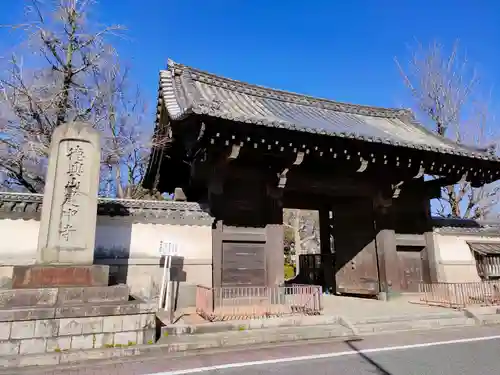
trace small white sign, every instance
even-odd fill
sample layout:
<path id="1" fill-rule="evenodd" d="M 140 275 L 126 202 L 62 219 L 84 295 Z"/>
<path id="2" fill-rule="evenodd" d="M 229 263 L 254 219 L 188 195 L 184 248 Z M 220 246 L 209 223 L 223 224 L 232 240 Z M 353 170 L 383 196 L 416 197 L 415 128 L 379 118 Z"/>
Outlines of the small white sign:
<path id="1" fill-rule="evenodd" d="M 176 243 L 160 241 L 159 251 L 162 256 L 177 256 L 178 252 L 178 244 Z"/>

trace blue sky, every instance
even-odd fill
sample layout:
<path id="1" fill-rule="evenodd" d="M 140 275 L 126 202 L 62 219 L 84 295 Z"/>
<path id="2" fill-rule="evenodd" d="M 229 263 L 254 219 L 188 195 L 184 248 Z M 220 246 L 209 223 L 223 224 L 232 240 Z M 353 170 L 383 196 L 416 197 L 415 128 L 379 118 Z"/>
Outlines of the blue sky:
<path id="1" fill-rule="evenodd" d="M 396 55 L 401 61 L 408 57 L 407 45 L 417 38 L 424 43 L 437 39 L 448 46 L 458 37 L 470 59 L 478 64 L 483 81 L 495 86 L 500 76 L 500 1 L 433 0 L 406 1 L 384 0 L 318 0 L 310 2 L 291 0 L 286 1 L 258 0 L 249 1 L 237 0 L 101 0 L 92 17 L 101 22 L 127 25 L 127 40 L 121 40 L 117 45 L 120 56 L 132 66 L 134 79 L 143 89 L 152 105 L 156 100 L 158 71 L 166 65 L 167 56 L 179 62 L 233 78 L 267 86 L 343 101 L 384 106 L 409 106 L 410 102 L 393 60 Z M 23 0 L 1 0 L 0 5 L 0 24 L 13 23 L 23 18 Z M 12 33 L 0 30 L 0 47 L 4 49 L 18 41 Z"/>

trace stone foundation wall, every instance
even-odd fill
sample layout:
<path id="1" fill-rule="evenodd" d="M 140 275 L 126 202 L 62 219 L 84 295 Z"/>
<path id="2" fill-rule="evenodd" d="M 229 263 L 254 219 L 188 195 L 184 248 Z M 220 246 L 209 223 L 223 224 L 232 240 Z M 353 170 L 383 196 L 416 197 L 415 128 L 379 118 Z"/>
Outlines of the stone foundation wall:
<path id="1" fill-rule="evenodd" d="M 178 309 L 195 305 L 195 284 L 212 285 L 212 226 L 213 218 L 198 203 L 163 201 L 147 201 L 99 199 L 94 263 L 110 266 L 110 283 L 127 283 L 133 296 L 146 300 L 154 298 L 158 295 L 162 276 L 162 267 L 163 261 L 158 252 L 160 241 L 177 243 L 179 248 L 179 256 L 174 259 L 172 277 L 174 282 L 175 300 Z M 42 201 L 42 195 L 0 193 L 0 272 L 0 288 L 10 288 L 12 279 L 12 266 L 34 264 L 38 239 L 39 223 Z"/>
<path id="2" fill-rule="evenodd" d="M 51 288 L 25 289 L 8 289 L 0 290 L 0 364 L 2 360 L 10 361 L 13 357 L 21 355 L 71 352 L 75 350 L 132 346 L 140 344 L 154 343 L 156 331 L 155 305 L 138 300 L 130 300 L 127 285 L 110 286 Z"/>
<path id="3" fill-rule="evenodd" d="M 17 355 L 62 352 L 74 350 L 117 347 L 153 343 L 155 339 L 155 332 L 154 328 L 155 318 L 155 313 L 140 314 L 117 316 L 41 319 L 7 322 L 0 322 L 0 355 Z"/>

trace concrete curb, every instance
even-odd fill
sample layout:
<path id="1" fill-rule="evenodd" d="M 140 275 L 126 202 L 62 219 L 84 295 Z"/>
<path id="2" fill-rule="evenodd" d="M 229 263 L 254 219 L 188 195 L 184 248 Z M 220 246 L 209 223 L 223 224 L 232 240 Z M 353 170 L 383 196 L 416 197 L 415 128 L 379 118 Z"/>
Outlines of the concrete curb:
<path id="1" fill-rule="evenodd" d="M 482 320 L 479 315 L 472 311 L 466 308 L 464 311 L 465 316 L 466 316 L 474 320 L 477 326 L 478 325 L 482 325 Z"/>
<path id="2" fill-rule="evenodd" d="M 222 322 L 205 323 L 188 325 L 186 324 L 177 324 L 167 325 L 161 328 L 162 336 L 177 336 L 207 334 L 237 331 L 246 331 L 260 329 L 299 327 L 339 324 L 350 330 L 355 334 L 357 325 L 364 325 L 403 322 L 412 322 L 416 320 L 447 319 L 464 317 L 463 313 L 455 311 L 446 311 L 436 313 L 422 314 L 416 317 L 409 315 L 386 316 L 363 319 L 349 319 L 344 316 L 333 316 L 329 315 L 311 316 L 296 316 L 275 318 L 239 320 Z"/>
<path id="3" fill-rule="evenodd" d="M 339 317 L 339 324 L 347 328 L 351 331 L 353 335 L 358 336 L 359 334 L 359 333 L 358 329 L 354 326 L 350 320 L 344 317 Z"/>
<path id="4" fill-rule="evenodd" d="M 464 314 L 469 317 L 475 320 L 477 325 L 493 325 L 500 324 L 500 312 L 497 306 L 486 306 L 484 307 L 478 307 L 474 308 L 474 307 L 464 309 Z"/>
<path id="5" fill-rule="evenodd" d="M 167 325 L 161 328 L 162 336 L 166 334 L 169 336 L 177 336 L 226 332 L 235 331 L 244 331 L 261 329 L 309 326 L 337 324 L 341 318 L 336 316 L 297 316 L 274 318 L 240 320 L 220 322 L 206 323 L 188 325 L 186 324 L 177 324 Z"/>

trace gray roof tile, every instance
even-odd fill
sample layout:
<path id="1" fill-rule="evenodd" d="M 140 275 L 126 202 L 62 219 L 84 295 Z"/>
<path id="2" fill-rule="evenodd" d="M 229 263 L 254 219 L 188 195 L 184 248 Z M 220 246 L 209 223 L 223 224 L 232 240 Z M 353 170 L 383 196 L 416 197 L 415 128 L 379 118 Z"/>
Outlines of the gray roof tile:
<path id="1" fill-rule="evenodd" d="M 467 241 L 467 243 L 471 249 L 473 251 L 479 254 L 484 255 L 499 255 L 500 253 L 500 243 L 484 242 Z"/>
<path id="2" fill-rule="evenodd" d="M 434 217 L 432 220 L 433 227 L 435 232 L 444 234 L 463 235 L 495 236 L 500 236 L 500 221 L 484 221 L 468 219 L 452 218 L 440 218 Z"/>
<path id="3" fill-rule="evenodd" d="M 203 114 L 225 119 L 258 125 L 283 128 L 299 131 L 394 145 L 490 160 L 499 159 L 479 150 L 452 142 L 429 131 L 418 123 L 410 110 L 381 108 L 344 103 L 261 87 L 218 76 L 169 61 L 168 69 L 160 72 L 159 108 L 164 103 L 172 120 L 181 119 L 191 114 Z"/>
<path id="4" fill-rule="evenodd" d="M 207 210 L 199 204 L 194 202 L 162 201 L 98 198 L 97 214 L 101 216 L 130 217 L 133 221 L 153 223 L 157 222 L 166 223 L 173 223 L 181 225 L 212 225 L 213 218 Z M 41 213 L 43 200 L 43 195 L 39 194 L 6 192 L 0 192 L 0 218 L 19 219 L 39 219 Z"/>

